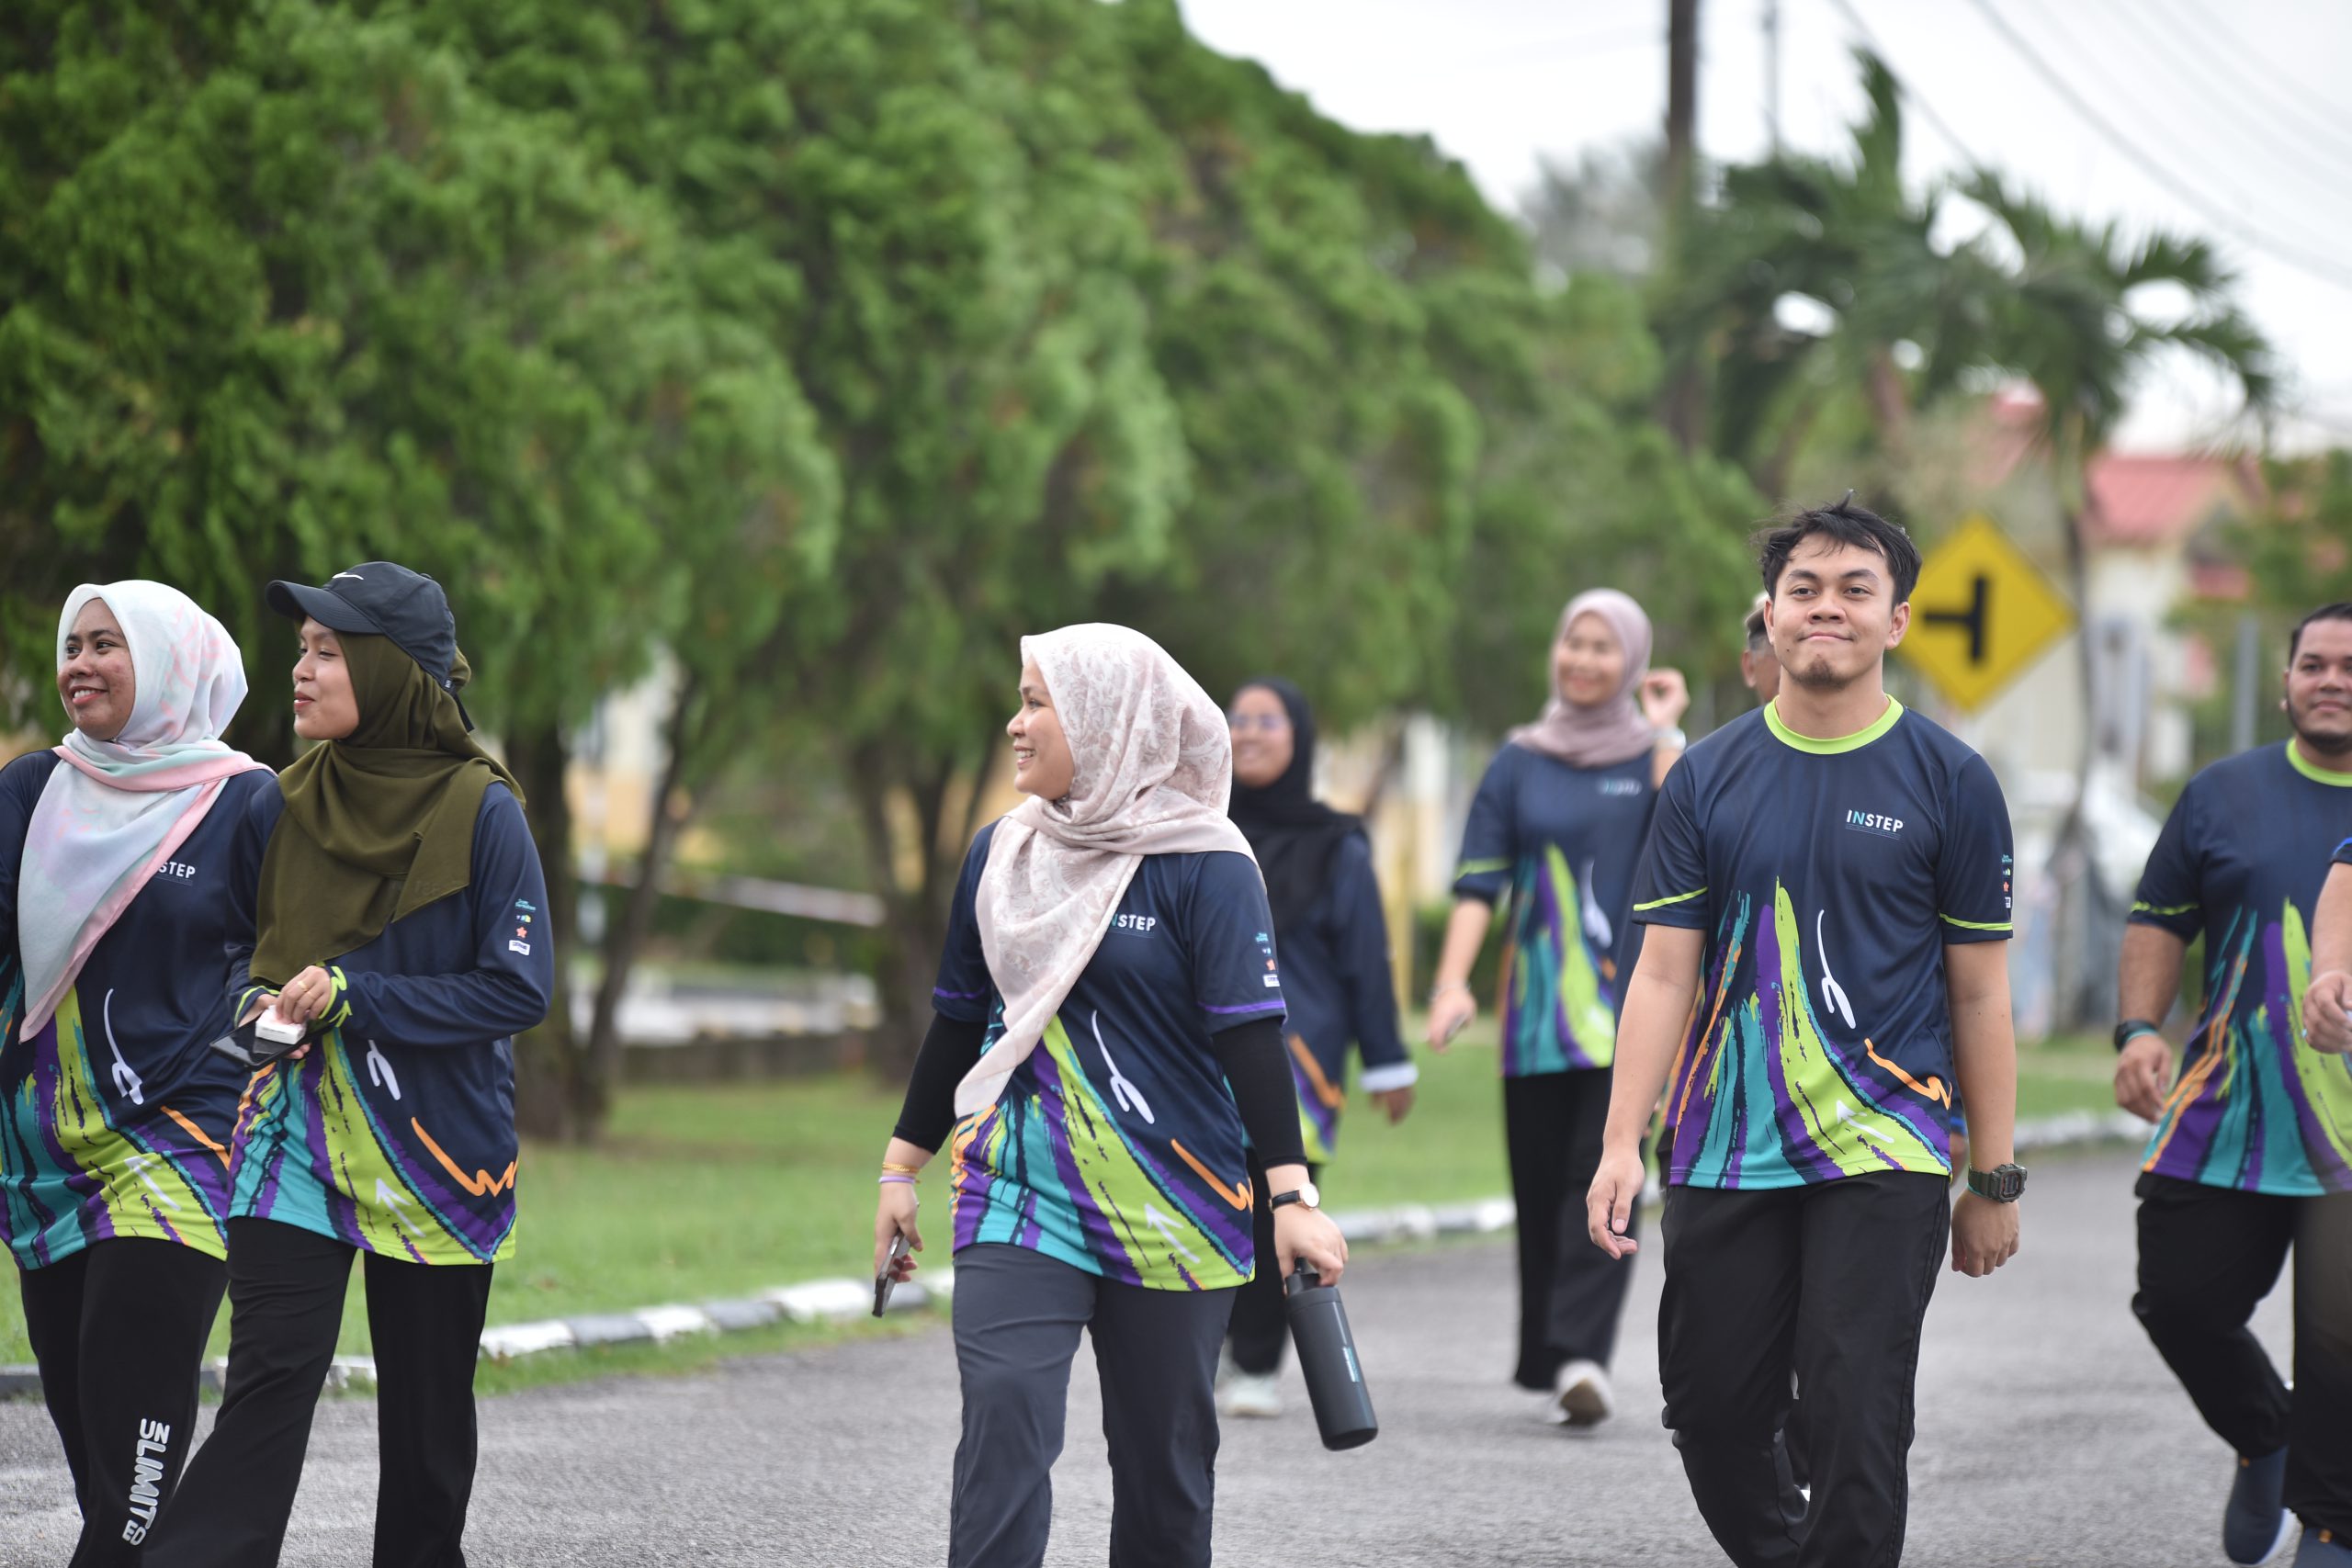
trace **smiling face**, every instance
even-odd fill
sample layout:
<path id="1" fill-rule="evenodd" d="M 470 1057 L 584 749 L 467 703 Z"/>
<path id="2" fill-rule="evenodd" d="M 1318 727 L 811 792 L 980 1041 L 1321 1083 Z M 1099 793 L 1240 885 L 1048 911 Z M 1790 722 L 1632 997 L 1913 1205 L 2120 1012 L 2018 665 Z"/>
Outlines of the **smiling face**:
<path id="1" fill-rule="evenodd" d="M 2352 755 L 2352 622 L 2324 618 L 2304 626 L 2286 677 L 2285 710 L 2306 751 L 2338 759 Z"/>
<path id="2" fill-rule="evenodd" d="M 1236 783 L 1247 788 L 1262 789 L 1277 782 L 1289 767 L 1295 754 L 1295 737 L 1288 714 L 1276 692 L 1262 686 L 1252 686 L 1237 694 L 1227 713 L 1233 750 L 1233 771 Z"/>
<path id="3" fill-rule="evenodd" d="M 74 728 L 92 740 L 112 741 L 130 722 L 136 702 L 136 682 L 130 651 L 114 614 L 103 600 L 94 599 L 83 605 L 68 633 L 57 675 L 58 689 Z"/>
<path id="4" fill-rule="evenodd" d="M 351 735 L 360 719 L 350 673 L 337 634 L 314 620 L 305 619 L 300 629 L 301 652 L 294 668 L 294 728 L 298 736 L 310 740 L 339 739 Z"/>
<path id="5" fill-rule="evenodd" d="M 1554 645 L 1554 689 L 1567 702 L 1578 707 L 1594 707 L 1615 698 L 1623 688 L 1625 671 L 1625 651 L 1606 621 L 1598 614 L 1588 612 L 1576 617 Z"/>
<path id="6" fill-rule="evenodd" d="M 1909 604 L 1897 602 L 1886 558 L 1866 546 L 1846 544 L 1825 533 L 1805 537 L 1787 559 L 1766 613 L 1773 650 L 1785 681 L 1826 694 L 1847 686 L 1877 670 L 1886 650 L 1899 644 L 1908 625 Z"/>
<path id="7" fill-rule="evenodd" d="M 1006 727 L 1014 747 L 1016 790 L 1050 802 L 1068 796 L 1074 784 L 1074 759 L 1040 671 L 1034 662 L 1025 664 L 1021 671 L 1019 709 Z"/>

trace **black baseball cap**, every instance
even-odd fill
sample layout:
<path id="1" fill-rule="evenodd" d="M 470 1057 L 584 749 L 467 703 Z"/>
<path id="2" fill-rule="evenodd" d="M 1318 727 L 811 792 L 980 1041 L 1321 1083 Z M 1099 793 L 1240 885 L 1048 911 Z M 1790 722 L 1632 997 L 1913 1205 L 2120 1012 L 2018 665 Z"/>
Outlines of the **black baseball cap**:
<path id="1" fill-rule="evenodd" d="M 265 594 L 270 608 L 291 619 L 310 618 L 336 632 L 384 636 L 423 669 L 435 682 L 455 696 L 453 671 L 458 652 L 454 617 L 444 591 L 434 579 L 395 563 L 371 560 L 336 573 L 318 588 L 277 580 L 268 584 Z"/>

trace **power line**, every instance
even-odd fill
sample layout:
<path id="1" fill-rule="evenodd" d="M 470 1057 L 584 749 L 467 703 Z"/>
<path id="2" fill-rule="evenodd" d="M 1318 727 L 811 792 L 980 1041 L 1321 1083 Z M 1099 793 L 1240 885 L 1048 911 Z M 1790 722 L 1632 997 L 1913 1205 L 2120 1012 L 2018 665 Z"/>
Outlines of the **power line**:
<path id="1" fill-rule="evenodd" d="M 2186 173 L 2201 175 L 2205 189 L 2222 191 L 2236 199 L 2218 204 L 2236 213 L 2241 224 L 2248 203 L 2244 169 L 2249 166 L 2262 166 L 2259 159 L 2250 164 L 2242 157 L 2234 162 L 2225 156 L 2217 164 L 2204 161 L 2209 150 L 2202 139 L 2192 139 L 2188 152 L 2179 145 L 2159 145 L 2166 140 L 2161 133 L 2147 133 L 2138 138 L 2138 145 L 2154 145 L 2156 152 L 2166 154 L 2165 164 Z M 2054 7 L 2040 13 L 2040 20 L 2067 53 L 2081 62 L 2098 58 L 2065 24 Z M 2341 248 L 2333 238 L 2313 230 L 2303 230 L 2298 222 L 2291 230 L 2282 230 L 2283 243 L 2293 244 L 2312 254 L 2335 254 Z M 2133 95 L 2125 89 L 2120 96 L 2126 106 L 2134 104 Z M 2322 182 L 2331 189 L 2344 182 L 2337 178 Z M 2295 208 L 2308 204 L 2295 202 L 2290 194 L 2288 203 Z"/>
<path id="2" fill-rule="evenodd" d="M 2280 241 L 2237 220 L 2200 192 L 2178 180 L 2166 167 L 2137 147 L 2047 62 L 1987 0 L 1968 1 L 2042 81 L 2119 153 L 2160 186 L 2191 207 L 2225 233 L 2315 278 L 2352 291 L 2352 273 L 2291 243 Z"/>
<path id="3" fill-rule="evenodd" d="M 2193 46 L 2180 42 L 2163 26 L 2133 27 L 2127 16 L 2123 25 L 2109 25 L 2103 29 L 2109 36 L 2143 48 L 2143 62 L 2154 63 L 2156 73 L 2203 94 L 2200 103 L 2217 128 L 2240 132 L 2260 159 L 2283 170 L 2301 172 L 2315 189 L 2333 200 L 2352 179 L 2352 165 L 2326 161 L 2336 155 L 2312 144 L 2313 138 L 2266 115 L 2283 107 L 2276 98 L 2265 98 L 2255 83 L 2250 89 L 2233 62 L 2215 52 L 2200 58 Z M 2225 74 L 2240 85 L 2238 91 L 2213 92 L 2215 73 Z"/>
<path id="4" fill-rule="evenodd" d="M 2233 73 L 2254 99 L 2265 101 L 2282 112 L 2293 112 L 2307 127 L 2315 129 L 2322 138 L 2335 140 L 2342 150 L 2352 151 L 2352 132 L 2333 118 L 2334 107 L 2322 104 L 2300 80 L 2275 69 L 2245 49 L 2242 41 L 2194 0 L 2177 0 L 2177 15 L 2189 17 L 2204 34 L 2210 57 Z M 2237 53 L 2253 62 L 2251 73 L 2236 69 L 2225 56 Z M 2300 107 L 2289 98 L 2301 100 Z"/>
<path id="5" fill-rule="evenodd" d="M 1971 169 L 1978 169 L 1984 166 L 1930 104 L 1905 77 L 1897 72 L 1887 51 L 1849 0 L 1830 0 L 1832 4 L 1889 72 L 1902 94 Z"/>

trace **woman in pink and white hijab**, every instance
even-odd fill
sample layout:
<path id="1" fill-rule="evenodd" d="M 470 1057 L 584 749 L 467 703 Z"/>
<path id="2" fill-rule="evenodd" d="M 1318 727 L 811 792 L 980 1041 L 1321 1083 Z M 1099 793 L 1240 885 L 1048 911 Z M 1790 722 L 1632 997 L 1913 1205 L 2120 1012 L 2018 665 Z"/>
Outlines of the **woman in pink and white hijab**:
<path id="1" fill-rule="evenodd" d="M 61 744 L 0 768 L 0 1232 L 17 1267 L 24 1313 L 47 1401 L 74 1478 L 85 1525 L 75 1563 L 132 1562 L 193 1439 L 197 1371 L 224 1286 L 228 1155 L 243 1072 L 209 1046 L 229 1031 L 226 898 L 231 844 L 255 795 L 275 786 L 271 773 L 219 739 L 247 689 L 238 649 L 222 626 L 174 588 L 134 580 L 76 589 L 60 615 L 56 685 L 73 727 Z"/>
<path id="2" fill-rule="evenodd" d="M 1093 1339 L 1114 1477 L 1112 1560 L 1186 1568 L 1209 1562 L 1216 1427 L 1214 1372 L 1237 1289 L 1260 1267 L 1288 1272 L 1303 1258 L 1329 1282 L 1343 1271 L 1347 1249 L 1309 1182 L 1281 1025 L 1285 1013 L 1266 896 L 1247 840 L 1227 817 L 1231 748 L 1224 712 L 1162 649 L 1125 627 L 1089 624 L 1023 639 L 1018 712 L 1008 725 L 1022 805 L 975 840 L 956 894 L 929 1031 L 880 1177 L 875 1269 L 903 1280 L 916 1266 L 896 1247 L 919 1249 L 916 1179 L 943 1143 L 951 1143 L 955 1331 L 965 1394 L 949 1554 L 957 1568 L 1041 1563 L 1051 1519 L 1049 1472 L 1061 1445 L 1069 1371 L 1082 1329 Z M 1274 1207 L 1276 1258 L 1255 1256 L 1245 1128 Z"/>

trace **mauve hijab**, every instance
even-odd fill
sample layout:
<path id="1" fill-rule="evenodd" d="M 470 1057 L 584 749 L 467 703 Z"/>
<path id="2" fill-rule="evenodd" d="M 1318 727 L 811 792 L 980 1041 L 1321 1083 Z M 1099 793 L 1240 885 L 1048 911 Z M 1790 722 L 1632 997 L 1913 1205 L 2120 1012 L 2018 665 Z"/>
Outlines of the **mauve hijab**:
<path id="1" fill-rule="evenodd" d="M 1643 755 L 1655 746 L 1655 730 L 1641 712 L 1634 695 L 1647 672 L 1653 636 L 1649 618 L 1633 598 L 1614 589 L 1593 589 L 1575 596 L 1562 612 L 1554 647 L 1578 617 L 1589 613 L 1601 618 L 1624 651 L 1624 674 L 1619 692 L 1604 702 L 1588 707 L 1570 703 L 1556 690 L 1536 722 L 1511 730 L 1509 741 L 1580 768 L 1607 767 Z"/>

